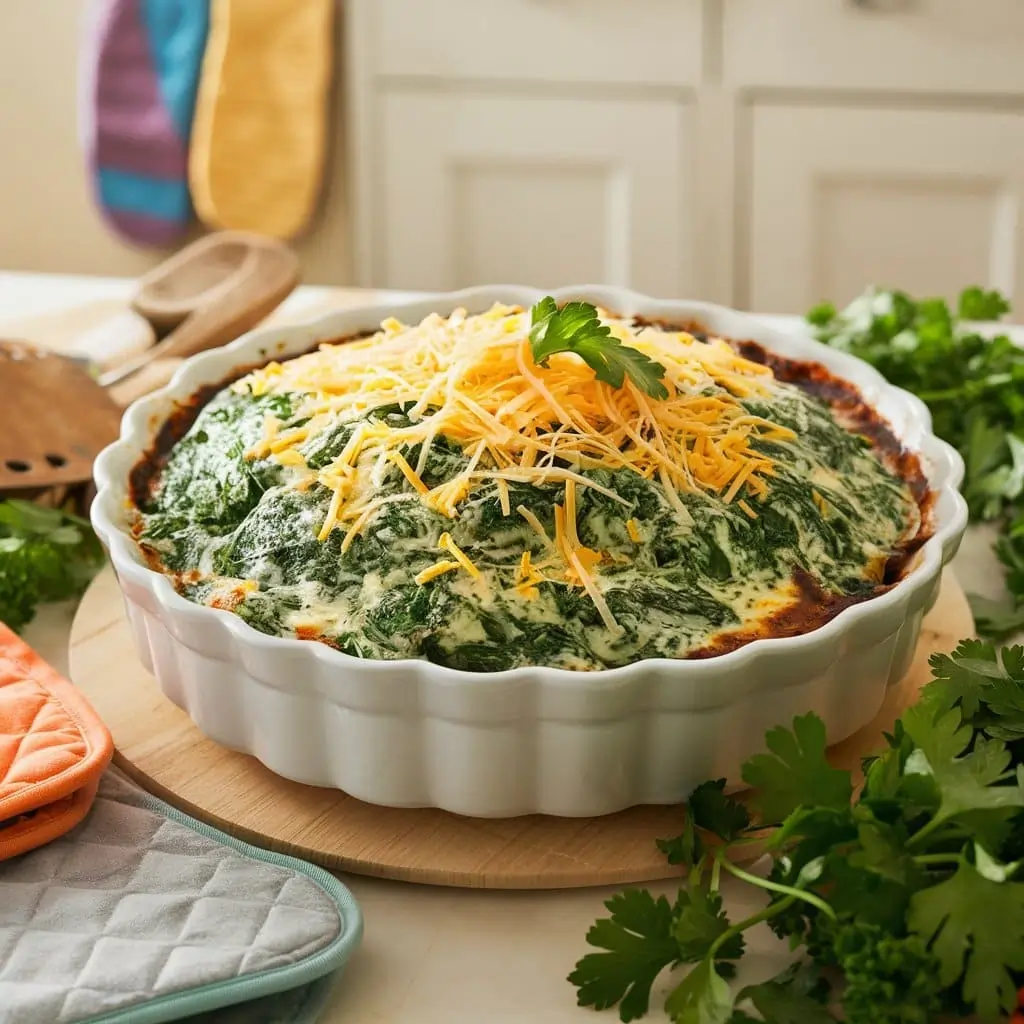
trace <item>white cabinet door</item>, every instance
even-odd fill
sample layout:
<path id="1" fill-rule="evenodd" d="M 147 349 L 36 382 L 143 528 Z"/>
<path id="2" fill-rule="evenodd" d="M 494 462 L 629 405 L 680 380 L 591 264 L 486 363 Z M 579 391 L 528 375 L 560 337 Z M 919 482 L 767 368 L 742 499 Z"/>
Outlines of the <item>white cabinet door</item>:
<path id="1" fill-rule="evenodd" d="M 897 287 L 919 294 L 952 295 L 971 283 L 996 287 L 1024 302 L 1024 114 L 975 110 L 861 109 L 755 105 L 750 112 L 750 203 L 745 256 L 741 255 L 739 301 L 750 308 L 772 312 L 801 312 L 821 299 L 844 302 L 870 284 Z"/>
<path id="2" fill-rule="evenodd" d="M 692 218 L 688 106 L 668 99 L 623 100 L 551 98 L 547 96 L 385 91 L 378 101 L 380 142 L 371 233 L 373 280 L 377 286 L 416 289 L 447 289 L 483 283 L 527 283 L 550 288 L 573 283 L 608 283 L 631 287 L 662 297 L 692 293 Z"/>

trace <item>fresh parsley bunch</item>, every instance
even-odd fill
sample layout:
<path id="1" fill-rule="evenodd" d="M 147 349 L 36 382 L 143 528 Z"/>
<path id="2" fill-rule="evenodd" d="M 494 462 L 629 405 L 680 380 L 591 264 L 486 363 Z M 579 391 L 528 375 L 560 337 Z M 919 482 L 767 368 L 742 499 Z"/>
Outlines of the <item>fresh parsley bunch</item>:
<path id="1" fill-rule="evenodd" d="M 966 462 L 964 493 L 974 522 L 998 521 L 1002 531 L 995 550 L 1005 569 L 1006 583 L 1014 602 L 1009 609 L 982 598 L 971 598 L 979 631 L 998 640 L 1024 628 L 1024 351 L 1004 335 L 985 337 L 970 324 L 996 320 L 1010 309 L 999 293 L 972 287 L 961 293 L 955 312 L 941 299 L 915 300 L 900 291 L 869 290 L 840 312 L 830 304 L 819 305 L 807 315 L 820 340 L 859 357 L 875 366 L 890 382 L 919 396 L 931 410 L 936 433 L 958 449 Z"/>
<path id="2" fill-rule="evenodd" d="M 667 998 L 666 1010 L 675 1024 L 832 1024 L 917 1024 L 974 1013 L 982 1021 L 1001 1019 L 1014 1008 L 1024 976 L 1024 647 L 996 650 L 982 641 L 966 641 L 952 654 L 932 657 L 933 680 L 895 726 L 885 752 L 864 762 L 864 787 L 855 795 L 853 777 L 827 763 L 825 725 L 812 713 L 766 734 L 767 751 L 746 761 L 741 776 L 754 791 L 744 803 L 724 794 L 724 779 L 705 783 L 688 800 L 683 834 L 658 844 L 671 862 L 687 867 L 687 880 L 672 903 L 645 890 L 627 890 L 605 903 L 611 915 L 592 926 L 586 941 L 600 951 L 583 956 L 570 976 L 581 1005 L 618 1008 L 621 1021 L 635 1020 L 647 1013 L 652 983 L 666 967 L 693 965 Z M 798 959 L 778 977 L 733 994 L 727 982 L 744 950 L 744 932 L 763 921 L 788 940 Z M 764 891 L 765 907 L 744 920 L 731 922 L 723 909 L 718 883 L 725 873 Z M 765 878 L 733 864 L 732 854 L 756 842 L 765 847 L 773 865 Z"/>
<path id="3" fill-rule="evenodd" d="M 39 603 L 78 596 L 102 563 L 103 551 L 88 522 L 69 513 L 19 500 L 0 501 L 0 622 L 18 631 L 32 619 Z"/>

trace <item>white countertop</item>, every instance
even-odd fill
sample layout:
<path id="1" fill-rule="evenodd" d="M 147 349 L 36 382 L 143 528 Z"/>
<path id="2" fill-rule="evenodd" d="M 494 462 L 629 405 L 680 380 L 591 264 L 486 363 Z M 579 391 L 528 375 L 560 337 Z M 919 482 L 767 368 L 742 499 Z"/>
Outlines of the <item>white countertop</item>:
<path id="1" fill-rule="evenodd" d="M 0 332 L 7 324 L 20 322 L 36 317 L 49 316 L 83 305 L 106 301 L 128 302 L 134 292 L 137 283 L 133 279 L 33 273 L 0 270 Z M 300 312 L 306 306 L 315 304 L 330 294 L 331 288 L 306 286 L 294 291 L 280 308 L 286 312 Z"/>
<path id="2" fill-rule="evenodd" d="M 575 1006 L 575 990 L 564 979 L 588 948 L 583 940 L 588 926 L 603 913 L 602 902 L 616 889 L 592 889 L 539 892 L 476 891 L 414 885 L 355 876 L 342 876 L 361 904 L 365 919 L 365 938 L 339 982 L 320 1024 L 497 1024 L 611 1024 L 619 1018 L 614 1010 L 599 1014 Z M 131 280 L 0 272 L 0 337 L 8 326 L 17 326 L 22 335 L 32 319 L 96 301 L 124 301 L 132 294 Z M 953 567 L 966 589 L 998 598 L 1001 577 L 984 531 L 971 530 Z M 68 603 L 45 607 L 25 632 L 25 639 L 59 670 L 67 674 L 67 644 L 74 608 Z M 762 926 L 750 934 L 739 981 L 759 980 L 781 969 L 788 960 L 785 948 Z M 761 904 L 730 878 L 723 887 L 729 912 L 737 920 Z M 298 314 L 329 299 L 331 288 L 300 288 L 289 298 L 285 312 Z M 663 882 L 649 886 L 657 892 L 675 893 L 677 885 Z M 666 1020 L 657 1008 L 646 1019 Z M 772 317 L 783 326 L 797 318 Z M 652 1007 L 661 1007 L 656 989 Z"/>

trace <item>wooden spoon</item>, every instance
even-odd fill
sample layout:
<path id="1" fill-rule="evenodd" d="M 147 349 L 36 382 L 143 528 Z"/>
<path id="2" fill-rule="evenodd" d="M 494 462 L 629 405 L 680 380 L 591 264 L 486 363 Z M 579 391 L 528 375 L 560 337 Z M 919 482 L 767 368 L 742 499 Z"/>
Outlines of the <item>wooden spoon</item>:
<path id="1" fill-rule="evenodd" d="M 166 385 L 185 359 L 174 357 L 154 360 L 124 380 L 111 385 L 106 391 L 120 408 L 125 408 L 138 399 Z"/>
<path id="2" fill-rule="evenodd" d="M 167 324 L 178 318 L 178 325 L 161 342 L 98 377 L 101 386 L 109 386 L 157 359 L 182 358 L 227 343 L 254 326 L 282 302 L 299 281 L 299 266 L 296 254 L 281 242 L 241 232 L 223 232 L 194 243 L 143 279 L 132 306 L 153 322 Z M 187 307 L 192 312 L 181 318 Z"/>
<path id="3" fill-rule="evenodd" d="M 217 296 L 232 287 L 245 272 L 256 246 L 265 252 L 277 252 L 282 248 L 260 237 L 241 232 L 226 231 L 208 235 L 188 246 L 140 278 L 137 292 L 131 303 L 132 309 L 147 320 L 161 335 L 176 327 L 201 306 L 209 305 Z"/>

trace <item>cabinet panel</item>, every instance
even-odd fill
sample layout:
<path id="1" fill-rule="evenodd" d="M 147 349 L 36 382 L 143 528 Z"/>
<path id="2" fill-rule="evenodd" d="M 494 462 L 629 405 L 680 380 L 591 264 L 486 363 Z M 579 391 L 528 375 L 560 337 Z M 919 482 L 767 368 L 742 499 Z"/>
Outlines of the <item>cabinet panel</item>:
<path id="1" fill-rule="evenodd" d="M 1024 4 L 1016 0 L 773 0 L 723 0 L 725 78 L 730 84 L 791 87 L 979 93 L 1024 93 Z"/>
<path id="2" fill-rule="evenodd" d="M 800 312 L 821 299 L 844 302 L 870 284 L 899 287 L 915 293 L 953 295 L 968 284 L 985 284 L 1024 299 L 1024 114 L 755 106 L 752 113 L 750 218 L 747 254 L 747 288 L 740 298 L 748 307 L 771 312 Z"/>
<path id="3" fill-rule="evenodd" d="M 692 235 L 688 149 L 690 115 L 687 106 L 669 101 L 620 101 L 391 92 L 381 98 L 380 196 L 373 215 L 374 282 L 384 287 L 446 289 L 481 283 L 528 283 L 551 287 L 573 283 L 613 283 L 668 297 L 690 290 Z"/>
<path id="4" fill-rule="evenodd" d="M 536 82 L 564 82 L 686 84 L 700 81 L 702 61 L 701 0 L 537 0 L 353 0 L 366 6 L 372 25 L 372 61 L 380 73 L 391 75 L 419 74 L 452 78 L 513 78 Z"/>

